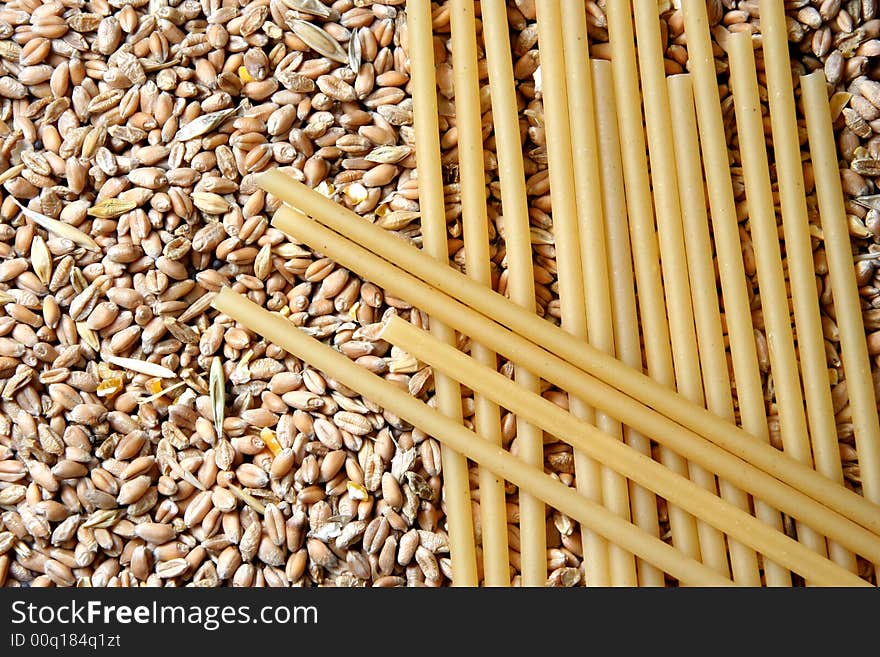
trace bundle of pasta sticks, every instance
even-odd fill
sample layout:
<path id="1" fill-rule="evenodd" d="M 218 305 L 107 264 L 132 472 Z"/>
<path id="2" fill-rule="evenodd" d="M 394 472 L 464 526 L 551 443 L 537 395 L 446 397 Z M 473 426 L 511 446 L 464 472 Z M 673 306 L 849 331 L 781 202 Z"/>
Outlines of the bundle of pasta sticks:
<path id="1" fill-rule="evenodd" d="M 863 496 L 844 486 L 823 339 L 783 5 L 773 0 L 760 1 L 762 36 L 733 32 L 725 45 L 735 107 L 737 140 L 783 449 L 771 446 L 725 131 L 705 1 L 682 0 L 690 72 L 666 77 L 657 8 L 654 2 L 607 1 L 611 61 L 591 59 L 583 3 L 536 0 L 540 69 L 561 319 L 559 327 L 535 314 L 529 214 L 504 0 L 482 0 L 478 22 L 472 0 L 451 0 L 451 29 L 466 274 L 448 265 L 430 2 L 409 0 L 407 12 L 423 241 L 420 250 L 275 169 L 259 176 L 258 185 L 285 205 L 274 214 L 272 226 L 430 315 L 430 333 L 392 315 L 381 338 L 433 368 L 437 401 L 435 409 L 295 328 L 285 319 L 226 289 L 213 300 L 215 308 L 440 441 L 454 585 L 479 584 L 469 491 L 468 458 L 478 464 L 483 584 L 499 587 L 510 583 L 504 481 L 518 486 L 522 584 L 542 585 L 546 579 L 546 505 L 580 522 L 587 585 L 660 586 L 670 578 L 686 585 L 871 585 L 862 562 L 880 564 L 880 428 L 847 226 L 826 83 L 821 70 L 799 80 L 863 486 Z M 507 297 L 492 291 L 478 70 L 478 23 L 488 69 L 509 271 Z M 543 472 L 544 431 L 573 446 L 576 490 Z M 777 217 L 756 69 L 755 47 L 763 52 L 780 211 Z M 502 448 L 501 408 L 517 417 L 517 454 Z M 461 386 L 475 394 L 473 431 L 462 423 Z M 541 397 L 541 379 L 568 393 L 567 409 Z M 657 497 L 668 503 L 669 537 L 661 536 Z M 512 379 L 497 371 L 499 355 L 516 365 Z M 470 338 L 470 354 L 459 351 L 456 333 Z"/>

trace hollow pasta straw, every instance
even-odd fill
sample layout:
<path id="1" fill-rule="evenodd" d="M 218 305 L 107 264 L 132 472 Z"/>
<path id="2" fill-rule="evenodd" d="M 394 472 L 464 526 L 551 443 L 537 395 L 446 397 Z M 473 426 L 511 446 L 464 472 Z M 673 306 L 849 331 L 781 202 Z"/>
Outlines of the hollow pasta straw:
<path id="1" fill-rule="evenodd" d="M 295 205 L 300 209 L 280 208 L 275 214 L 272 224 L 287 234 L 333 249 L 333 258 L 359 275 L 371 278 L 400 297 L 405 291 L 412 303 L 445 313 L 441 320 L 471 332 L 474 338 L 492 345 L 497 352 L 514 361 L 520 360 L 520 351 L 541 344 L 538 366 L 549 358 L 581 383 L 598 386 L 590 403 L 614 415 L 623 422 L 653 436 L 665 427 L 670 436 L 679 436 L 691 446 L 711 450 L 713 445 L 727 451 L 874 532 L 880 534 L 880 508 L 854 492 L 836 484 L 767 444 L 598 350 L 473 281 L 447 265 L 426 257 L 421 251 L 279 171 L 274 170 L 258 175 L 258 185 L 279 199 Z M 557 368 L 529 366 L 538 375 L 552 374 L 555 383 L 560 380 Z M 745 488 L 726 473 L 722 474 L 713 462 L 698 462 Z M 519 348 L 501 350 L 506 337 L 515 341 Z M 500 329 L 493 321 L 509 328 L 512 334 Z M 347 237 L 326 229 L 324 225 L 337 229 Z M 564 378 L 560 386 L 570 388 Z"/>
<path id="2" fill-rule="evenodd" d="M 616 352 L 621 361 L 631 367 L 642 370 L 642 357 L 626 210 L 619 138 L 617 130 L 615 103 L 610 62 L 602 60 L 591 61 L 601 177 L 600 186 L 602 192 L 608 260 L 609 280 L 612 293 L 612 320 Z M 636 524 L 650 534 L 660 536 L 656 496 L 646 488 L 630 482 L 630 499 L 633 518 Z M 640 559 L 638 565 L 639 585 L 644 586 L 665 586 L 665 581 L 662 572 Z M 648 438 L 627 425 L 623 430 L 624 442 L 647 456 L 651 456 L 651 444 Z"/>
<path id="3" fill-rule="evenodd" d="M 282 207 L 275 214 L 273 226 L 347 267 L 362 277 L 377 282 L 389 292 L 457 327 L 477 341 L 492 344 L 497 353 L 522 364 L 549 381 L 599 407 L 642 432 L 651 432 L 658 442 L 728 479 L 735 485 L 769 502 L 798 519 L 808 522 L 856 552 L 870 558 L 880 555 L 880 538 L 877 534 L 878 515 L 870 502 L 846 489 L 835 486 L 812 470 L 734 427 L 730 427 L 733 441 L 717 437 L 730 452 L 705 439 L 575 367 L 584 346 L 567 355 L 575 364 L 561 359 L 519 335 L 511 332 L 438 290 L 297 211 Z M 774 474 L 797 472 L 801 488 L 812 489 L 812 476 L 818 476 L 827 498 L 835 502 L 848 501 L 841 510 L 860 519 L 867 526 L 861 526 L 803 493 L 736 456 L 744 447 L 757 449 L 751 454 Z M 570 335 L 511 304 L 516 318 L 536 319 L 544 330 L 532 335 L 536 342 L 548 345 L 558 333 L 573 341 Z M 506 299 L 477 285 L 481 295 L 469 298 L 478 304 L 483 295 L 509 303 Z M 460 289 L 473 282 L 456 272 L 461 281 Z M 694 406 L 693 415 L 704 410 Z"/>
<path id="4" fill-rule="evenodd" d="M 534 274 L 530 233 L 530 225 L 519 123 L 518 108 L 513 69 L 505 0 L 484 0 L 481 4 L 484 43 L 489 78 L 503 217 L 504 238 L 508 268 L 507 288 L 511 301 L 534 315 L 536 308 Z M 537 529 L 545 522 L 540 504 L 528 495 L 520 495 L 520 537 L 522 560 L 526 563 L 544 563 L 546 548 L 546 537 Z M 538 445 L 543 443 L 543 431 L 517 416 L 516 432 L 519 442 L 525 445 Z M 534 392 L 540 391 L 540 378 L 517 364 L 514 368 L 515 381 L 524 388 Z M 584 540 L 603 540 L 587 528 L 582 533 Z M 539 571 L 537 566 L 528 571 Z M 525 502 L 525 514 L 521 511 Z"/>
<path id="5" fill-rule="evenodd" d="M 739 140 L 749 213 L 749 221 L 757 264 L 758 282 L 761 293 L 761 302 L 770 350 L 770 358 L 784 450 L 807 466 L 813 463 L 800 383 L 782 264 L 764 135 L 751 35 L 739 33 L 730 35 L 728 47 Z M 822 555 L 828 554 L 824 538 L 818 532 L 798 524 L 798 539 L 805 545 Z"/>
<path id="6" fill-rule="evenodd" d="M 478 61 L 475 30 L 474 5 L 473 0 L 453 0 L 450 7 L 451 33 L 459 165 L 464 173 L 460 180 L 466 272 L 472 278 L 491 288 L 492 282 L 486 206 L 481 113 L 477 67 Z M 484 585 L 496 587 L 510 585 L 510 568 L 507 535 L 506 499 L 504 485 L 491 471 L 481 467 L 479 471 L 481 534 L 482 538 Z M 503 445 L 499 406 L 483 395 L 475 394 L 474 422 L 477 435 L 496 445 Z M 478 362 L 494 369 L 498 366 L 495 353 L 483 344 L 473 342 L 470 353 Z"/>
<path id="7" fill-rule="evenodd" d="M 580 251 L 586 304 L 587 332 L 591 345 L 607 353 L 614 354 L 614 333 L 604 218 L 604 208 L 593 98 L 593 84 L 584 4 L 576 2 L 562 2 L 561 9 L 564 67 L 570 123 L 574 197 L 576 202 Z M 609 468 L 601 467 L 603 505 L 629 521 L 631 514 L 627 480 Z M 615 545 L 608 545 L 612 585 L 618 586 L 637 586 L 638 578 L 633 556 Z M 595 410 L 595 426 L 619 440 L 623 439 L 621 423 L 601 410 Z"/>
<path id="8" fill-rule="evenodd" d="M 763 0 L 759 4 L 760 9 L 763 53 L 769 100 L 771 123 L 788 272 L 797 331 L 797 341 L 812 443 L 812 453 L 816 469 L 829 478 L 843 484 L 843 474 L 827 367 L 810 232 L 789 54 L 787 25 L 783 5 Z M 828 542 L 828 551 L 834 561 L 856 573 L 857 565 L 854 555 L 833 542 Z M 870 472 L 870 466 L 862 474 Z"/>
<path id="9" fill-rule="evenodd" d="M 698 342 L 708 409 L 716 415 L 732 423 L 735 417 L 726 350 L 724 342 L 716 285 L 712 284 L 716 276 L 706 206 L 691 78 L 689 74 L 678 74 L 667 78 L 672 115 L 677 118 L 672 125 L 687 257 Z M 736 583 L 758 587 L 761 582 L 755 552 L 728 538 L 730 548 L 732 569 Z M 754 428 L 753 434 L 767 436 L 768 432 L 763 402 L 750 408 L 740 407 L 744 426 Z M 767 586 L 791 586 L 790 572 L 766 558 L 763 565 Z M 755 500 L 756 516 L 779 531 L 784 531 L 780 513 L 760 500 Z M 747 494 L 721 479 L 719 485 L 723 497 L 742 509 L 749 510 L 749 499 Z M 750 339 L 746 345 L 731 343 L 731 350 L 738 354 L 745 349 L 754 355 L 755 341 Z M 756 361 L 745 360 L 755 366 L 748 371 L 755 385 L 760 386 L 760 375 Z"/>
<path id="10" fill-rule="evenodd" d="M 502 0 L 486 0 L 482 5 L 483 31 L 489 77 L 502 203 L 504 236 L 508 266 L 508 291 L 512 300 L 530 312 L 535 312 L 535 293 L 528 211 L 515 90 L 505 7 Z M 546 572 L 546 540 L 540 529 L 545 523 L 543 504 L 526 493 L 520 493 L 520 508 L 521 558 L 529 584 L 538 585 L 538 579 Z M 543 432 L 520 418 L 516 418 L 516 434 L 521 444 L 535 446 L 543 444 Z M 516 366 L 514 374 L 516 382 L 528 389 L 536 391 L 540 389 L 540 380 L 522 367 Z"/>
<path id="11" fill-rule="evenodd" d="M 836 318 L 840 336 L 841 353 L 850 401 L 863 490 L 867 498 L 876 502 L 880 501 L 880 434 L 870 358 L 867 349 L 859 292 L 854 271 L 851 246 L 838 167 L 838 160 L 824 74 L 818 71 L 800 79 L 813 168 Z"/>
<path id="12" fill-rule="evenodd" d="M 602 535 L 608 540 L 621 545 L 687 584 L 706 586 L 733 585 L 731 581 L 656 538 L 649 535 L 603 507 L 589 500 L 543 472 L 541 468 L 529 465 L 497 446 L 476 436 L 473 432 L 410 395 L 393 384 L 359 366 L 340 353 L 306 334 L 280 315 L 269 312 L 228 288 L 223 288 L 211 302 L 214 307 L 292 354 L 331 375 L 343 384 L 429 434 L 436 436 L 443 445 L 474 460 L 479 466 L 489 468 L 500 478 L 509 481 Z"/>
<path id="13" fill-rule="evenodd" d="M 418 161 L 418 182 L 424 250 L 432 257 L 448 264 L 448 252 L 439 140 L 439 133 L 430 0 L 408 0 L 406 4 L 412 78 L 415 142 Z M 454 586 L 476 586 L 478 582 L 467 459 L 444 446 L 441 451 L 443 479 Z M 457 382 L 441 374 L 434 377 L 436 394 L 441 412 L 459 422 L 463 422 L 460 389 Z M 437 319 L 431 318 L 431 332 L 440 339 L 453 343 L 456 339 L 454 331 Z"/>
<path id="14" fill-rule="evenodd" d="M 635 1 L 633 5 L 635 21 L 639 70 L 645 107 L 645 119 L 662 269 L 669 319 L 676 385 L 682 395 L 704 406 L 703 376 L 699 356 L 683 231 L 674 148 L 672 137 L 672 121 L 664 65 L 664 47 L 661 41 L 659 14 L 657 8 L 648 3 Z M 728 551 L 724 536 L 705 523 L 697 523 L 702 560 L 724 574 L 730 574 Z M 688 464 L 690 479 L 714 495 L 719 491 L 714 473 L 694 464 Z"/>
<path id="15" fill-rule="evenodd" d="M 563 33 L 560 3 L 555 0 L 537 0 L 538 43 L 541 60 L 543 105 L 553 218 L 553 229 L 556 258 L 562 328 L 581 340 L 588 339 L 583 261 L 579 243 L 578 208 L 573 191 L 575 187 L 572 151 L 572 136 L 569 114 L 564 53 L 559 43 L 559 35 Z M 585 546 L 585 556 L 591 555 L 589 576 L 597 586 L 636 584 L 635 564 L 631 556 L 614 549 L 612 573 L 612 551 L 607 544 Z M 578 488 L 585 496 L 629 520 L 629 506 L 622 506 L 619 499 L 606 499 L 603 493 L 602 469 L 596 462 L 581 453 L 576 453 L 575 469 Z M 569 405 L 575 415 L 592 423 L 597 421 L 595 411 L 578 398 L 569 398 Z M 609 424 L 607 417 L 602 423 Z"/>
<path id="16" fill-rule="evenodd" d="M 766 330 L 782 441 L 785 452 L 807 465 L 813 464 L 788 303 L 765 142 L 764 130 L 752 44 L 750 34 L 742 32 L 729 35 L 728 48 L 740 152 L 748 206 L 749 222 L 756 261 L 762 312 Z M 821 555 L 828 555 L 825 540 L 821 534 L 802 524 L 797 524 L 798 540 Z"/>
<path id="17" fill-rule="evenodd" d="M 712 221 L 712 228 L 731 354 L 737 399 L 740 409 L 743 428 L 758 439 L 769 443 L 765 405 L 755 344 L 750 302 L 742 255 L 742 247 L 730 173 L 727 143 L 721 112 L 714 56 L 711 43 L 706 6 L 704 0 L 683 0 L 682 5 L 702 155 Z M 756 514 L 767 522 L 776 523 L 776 513 L 756 499 Z M 784 583 L 784 577 L 770 568 L 767 575 Z"/>
<path id="18" fill-rule="evenodd" d="M 621 136 L 622 157 L 635 274 L 648 375 L 657 382 L 673 390 L 676 383 L 671 338 L 677 338 L 684 327 L 676 324 L 671 336 L 666 311 L 687 287 L 679 290 L 669 280 L 664 289 L 661 273 L 659 249 L 655 227 L 645 138 L 643 127 L 633 30 L 630 2 L 619 0 L 606 6 L 619 132 Z M 671 504 L 668 510 L 673 543 L 691 556 L 702 558 L 696 520 Z M 681 456 L 661 447 L 659 460 L 679 474 L 688 475 L 688 464 Z M 715 552 L 710 550 L 702 559 L 709 558 L 712 566 L 718 568 Z"/>
<path id="19" fill-rule="evenodd" d="M 653 489 L 657 494 L 684 508 L 697 517 L 779 561 L 806 577 L 828 586 L 858 585 L 863 586 L 870 584 L 827 559 L 761 522 L 747 512 L 732 505 L 684 477 L 625 445 L 620 441 L 581 421 L 544 398 L 521 390 L 502 375 L 479 364 L 454 348 L 434 340 L 428 334 L 399 318 L 389 318 L 382 333 L 383 339 L 403 349 L 437 369 L 457 378 L 470 388 L 491 396 L 514 412 L 526 416 L 549 432 L 559 436 L 627 477 Z"/>

